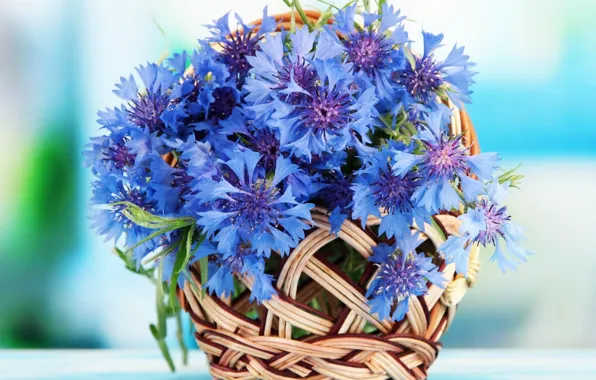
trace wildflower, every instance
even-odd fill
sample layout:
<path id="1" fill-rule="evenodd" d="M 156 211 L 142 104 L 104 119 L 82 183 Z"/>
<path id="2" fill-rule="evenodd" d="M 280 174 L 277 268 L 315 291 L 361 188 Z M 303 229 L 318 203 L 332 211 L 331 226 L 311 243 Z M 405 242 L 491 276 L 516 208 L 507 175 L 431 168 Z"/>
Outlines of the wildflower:
<path id="1" fill-rule="evenodd" d="M 455 262 L 457 272 L 467 276 L 468 265 L 470 250 L 475 243 L 485 246 L 489 244 L 496 246 L 490 261 L 496 261 L 503 272 L 509 269 L 514 270 L 517 262 L 525 262 L 530 252 L 519 245 L 524 239 L 521 229 L 511 221 L 506 207 L 499 205 L 510 187 L 510 183 L 499 184 L 497 179 L 488 185 L 488 194 L 481 199 L 464 214 L 459 217 L 462 222 L 459 230 L 460 236 L 450 236 L 447 240 L 439 249 L 445 256 L 448 262 Z M 501 240 L 505 241 L 508 252 L 514 257 L 509 259 L 501 247 Z"/>
<path id="2" fill-rule="evenodd" d="M 352 63 L 354 72 L 362 72 L 368 76 L 375 85 L 377 97 L 384 101 L 388 101 L 395 97 L 391 80 L 391 73 L 404 68 L 405 60 L 401 46 L 409 40 L 403 25 L 404 16 L 400 16 L 400 10 L 395 11 L 393 6 L 383 3 L 382 8 L 382 15 L 364 12 L 364 27 L 356 27 L 354 18 L 356 13 L 356 4 L 339 11 L 335 18 L 334 27 L 342 36 L 341 41 L 345 48 L 346 61 Z"/>
<path id="3" fill-rule="evenodd" d="M 229 25 L 229 13 L 214 21 L 214 25 L 209 25 L 211 37 L 207 39 L 207 42 L 218 45 L 220 51 L 216 52 L 220 61 L 226 65 L 229 70 L 230 74 L 237 82 L 241 86 L 248 74 L 250 67 L 247 57 L 254 56 L 259 49 L 259 42 L 263 36 L 275 30 L 276 24 L 274 18 L 267 15 L 267 7 L 263 12 L 262 22 L 258 27 L 254 25 L 246 25 L 237 14 L 236 19 L 240 27 L 237 31 L 232 32 Z"/>
<path id="4" fill-rule="evenodd" d="M 419 205 L 425 207 L 428 212 L 435 213 L 443 209 L 447 210 L 458 207 L 462 200 L 455 187 L 457 184 L 461 184 L 464 201 L 473 202 L 483 191 L 483 185 L 481 181 L 471 178 L 467 173 L 470 172 L 482 180 L 490 179 L 500 158 L 496 153 L 483 153 L 473 156 L 469 156 L 469 149 L 463 145 L 462 136 L 451 136 L 441 130 L 444 121 L 442 110 L 431 114 L 426 119 L 426 129 L 419 134 L 423 154 L 414 154 L 401 151 L 396 152 L 394 159 L 393 170 L 394 174 L 400 176 L 407 176 L 413 167 L 418 166 L 417 174 L 421 177 L 421 182 L 413 197 Z"/>
<path id="5" fill-rule="evenodd" d="M 394 159 L 399 149 L 404 149 L 401 145 L 395 144 L 391 147 L 384 148 L 374 153 L 367 161 L 362 169 L 357 172 L 357 181 L 352 187 L 354 194 L 353 218 L 360 218 L 363 228 L 370 214 L 382 218 L 378 233 L 385 233 L 387 237 L 400 236 L 409 231 L 414 220 L 420 227 L 430 220 L 430 215 L 425 209 L 418 207 L 412 199 L 415 193 L 424 181 L 417 173 L 409 172 L 404 175 L 398 175 L 393 172 L 392 167 L 395 163 Z"/>
<path id="6" fill-rule="evenodd" d="M 218 259 L 216 263 L 210 263 L 209 272 L 210 277 L 206 284 L 208 291 L 219 296 L 228 296 L 232 294 L 234 290 L 234 275 L 245 276 L 252 277 L 253 281 L 250 300 L 251 302 L 255 300 L 259 303 L 269 299 L 276 291 L 272 284 L 273 277 L 265 273 L 265 265 L 264 258 L 246 245 L 238 245 L 232 252 L 221 255 Z"/>
<path id="7" fill-rule="evenodd" d="M 98 177 L 93 183 L 93 195 L 90 202 L 94 206 L 91 218 L 93 222 L 92 227 L 96 229 L 100 235 L 105 235 L 106 240 L 118 241 L 123 234 L 125 238 L 125 246 L 132 247 L 150 235 L 153 231 L 134 223 L 123 214 L 126 205 L 113 205 L 118 202 L 129 202 L 150 213 L 156 214 L 156 203 L 153 199 L 151 193 L 141 186 L 130 183 L 111 175 Z M 133 250 L 133 258 L 139 263 L 144 256 L 154 250 L 156 246 L 155 241 L 149 240 Z"/>
<path id="8" fill-rule="evenodd" d="M 410 57 L 404 68 L 393 72 L 392 76 L 395 83 L 402 87 L 403 103 L 407 109 L 413 104 L 418 103 L 428 105 L 434 109 L 443 100 L 450 99 L 460 108 L 464 102 L 469 104 L 471 92 L 469 88 L 474 82 L 472 77 L 476 74 L 469 69 L 476 65 L 469 61 L 469 56 L 464 55 L 464 48 L 455 46 L 444 61 L 437 61 L 434 52 L 440 45 L 443 39 L 443 34 L 436 35 L 429 33 L 423 32 L 424 46 L 424 52 L 422 56 L 415 55 L 408 50 L 406 54 Z M 441 100 L 437 100 L 440 96 Z"/>
<path id="9" fill-rule="evenodd" d="M 376 313 L 380 320 L 388 319 L 390 315 L 392 320 L 401 321 L 407 312 L 410 297 L 424 296 L 428 290 L 428 283 L 443 287 L 445 280 L 439 270 L 432 262 L 432 258 L 426 256 L 422 253 L 417 253 L 416 249 L 421 242 L 418 231 L 413 234 L 408 231 L 392 246 L 381 244 L 373 249 L 374 254 L 369 260 L 377 264 L 379 268 L 377 275 L 372 282 L 367 292 L 372 313 Z M 391 308 L 396 305 L 395 311 L 391 315 Z"/>
<path id="10" fill-rule="evenodd" d="M 198 218 L 197 223 L 212 240 L 218 243 L 218 250 L 222 252 L 231 252 L 238 244 L 247 243 L 259 254 L 269 255 L 272 250 L 286 255 L 304 236 L 304 231 L 310 227 L 303 221 L 311 221 L 310 210 L 314 205 L 297 202 L 292 194 L 291 186 L 286 186 L 285 193 L 281 191 L 282 183 L 289 175 L 297 172 L 299 168 L 284 158 L 278 158 L 275 169 L 270 176 L 258 165 L 261 160 L 260 154 L 249 150 L 230 152 L 230 159 L 225 164 L 225 174 L 219 180 L 201 184 L 198 196 L 202 202 L 210 204 L 211 210 L 197 213 Z"/>

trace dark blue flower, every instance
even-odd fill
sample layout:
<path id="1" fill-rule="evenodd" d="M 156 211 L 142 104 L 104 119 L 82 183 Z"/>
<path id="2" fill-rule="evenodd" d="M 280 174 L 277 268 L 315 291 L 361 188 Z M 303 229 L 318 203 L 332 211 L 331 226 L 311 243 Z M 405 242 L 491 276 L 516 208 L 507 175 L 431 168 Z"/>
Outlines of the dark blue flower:
<path id="1" fill-rule="evenodd" d="M 259 254 L 269 255 L 272 250 L 286 255 L 304 236 L 304 231 L 310 227 L 304 221 L 310 221 L 310 210 L 314 205 L 297 202 L 292 194 L 291 186 L 283 186 L 282 182 L 286 180 L 289 175 L 297 172 L 299 168 L 288 160 L 281 157 L 277 159 L 274 173 L 268 173 L 258 166 L 261 159 L 261 154 L 248 150 L 229 152 L 230 160 L 224 163 L 224 175 L 218 180 L 200 184 L 199 199 L 210 206 L 210 210 L 197 213 L 198 218 L 197 223 L 213 241 L 218 242 L 218 250 L 222 252 L 231 252 L 240 244 L 248 243 Z M 287 189 L 282 193 L 282 186 Z"/>
<path id="2" fill-rule="evenodd" d="M 364 12 L 364 28 L 355 25 L 356 4 L 339 11 L 335 18 L 334 27 L 342 36 L 341 40 L 345 48 L 347 61 L 353 63 L 354 72 L 364 72 L 375 85 L 377 97 L 385 102 L 394 99 L 394 90 L 390 79 L 392 72 L 405 68 L 405 57 L 400 47 L 409 40 L 402 23 L 405 17 L 401 16 L 399 10 L 395 11 L 393 7 L 385 3 L 382 7 L 382 15 Z M 394 28 L 391 32 L 388 28 Z"/>
<path id="3" fill-rule="evenodd" d="M 439 249 L 445 256 L 448 262 L 455 262 L 457 273 L 467 275 L 469 257 L 471 248 L 477 243 L 484 246 L 488 244 L 496 246 L 490 261 L 495 261 L 503 271 L 516 268 L 516 262 L 526 262 L 526 256 L 532 254 L 519 245 L 524 238 L 520 228 L 510 220 L 506 206 L 499 206 L 509 188 L 510 183 L 499 184 L 497 179 L 489 184 L 487 195 L 483 197 L 471 208 L 464 214 L 459 217 L 462 222 L 459 230 L 460 236 L 450 236 L 447 240 Z M 501 239 L 505 241 L 508 251 L 512 258 L 507 257 L 500 244 Z"/>
<path id="4" fill-rule="evenodd" d="M 444 120 L 442 110 L 431 113 L 426 120 L 426 127 L 418 136 L 422 149 L 421 154 L 414 154 L 401 151 L 396 152 L 393 168 L 394 173 L 399 176 L 407 176 L 415 166 L 418 174 L 422 179 L 419 189 L 415 192 L 414 197 L 418 205 L 422 206 L 432 213 L 459 207 L 463 199 L 458 193 L 455 186 L 461 185 L 464 201 L 471 202 L 484 191 L 482 182 L 470 177 L 469 173 L 475 174 L 480 180 L 487 180 L 491 178 L 500 158 L 496 153 L 484 153 L 472 156 L 469 155 L 469 148 L 465 147 L 462 141 L 462 136 L 451 136 L 443 131 Z"/>
<path id="5" fill-rule="evenodd" d="M 273 277 L 265 273 L 265 264 L 264 257 L 258 254 L 247 245 L 239 245 L 232 251 L 224 254 L 219 257 L 215 263 L 210 263 L 209 272 L 210 277 L 206 285 L 209 292 L 224 297 L 230 296 L 234 290 L 234 275 L 251 277 L 252 281 L 252 285 L 250 301 L 256 300 L 258 303 L 270 299 L 272 295 L 277 293 L 272 284 Z"/>
<path id="6" fill-rule="evenodd" d="M 154 191 L 153 197 L 163 214 L 177 216 L 192 216 L 197 206 L 196 196 L 199 183 L 206 178 L 210 178 L 216 173 L 215 162 L 210 143 L 197 141 L 191 136 L 186 142 L 178 141 L 169 144 L 175 159 L 171 162 L 166 162 L 161 156 L 154 156 L 150 165 L 151 175 L 147 185 Z"/>
<path id="7" fill-rule="evenodd" d="M 126 145 L 126 140 L 122 139 L 117 141 L 107 136 L 99 136 L 101 137 L 90 138 L 91 142 L 87 146 L 88 149 L 83 152 L 85 158 L 84 165 L 91 168 L 94 175 L 101 176 L 111 174 L 124 177 L 126 172 L 135 167 L 137 155 Z"/>
<path id="8" fill-rule="evenodd" d="M 156 203 L 144 187 L 128 183 L 123 180 L 111 175 L 106 175 L 99 178 L 93 182 L 93 194 L 90 202 L 94 206 L 91 218 L 93 222 L 92 226 L 101 235 L 105 235 L 106 240 L 118 241 L 123 234 L 125 238 L 125 246 L 131 247 L 149 236 L 153 231 L 134 223 L 123 214 L 124 205 L 112 205 L 118 202 L 129 202 L 154 215 L 157 211 Z M 133 258 L 139 263 L 144 256 L 154 250 L 156 246 L 156 241 L 151 240 L 133 249 Z"/>
<path id="9" fill-rule="evenodd" d="M 366 295 L 370 300 L 371 312 L 377 314 L 380 320 L 388 319 L 390 315 L 392 320 L 401 321 L 409 309 L 408 305 L 410 297 L 424 296 L 428 290 L 428 282 L 443 288 L 445 281 L 442 274 L 432 262 L 431 258 L 415 251 L 421 242 L 418 232 L 414 233 L 408 232 L 398 239 L 396 244 L 392 246 L 381 244 L 373 249 L 374 254 L 369 260 L 379 265 L 378 273 L 370 285 Z M 391 309 L 396 306 L 392 315 Z"/>
<path id="10" fill-rule="evenodd" d="M 263 36 L 275 30 L 276 28 L 276 23 L 274 18 L 267 15 L 267 8 L 264 8 L 261 25 L 246 25 L 238 15 L 235 16 L 239 27 L 234 33 L 230 28 L 229 23 L 229 13 L 214 21 L 214 25 L 209 25 L 211 37 L 206 40 L 211 44 L 215 44 L 219 47 L 218 51 L 214 50 L 218 56 L 220 61 L 224 63 L 229 70 L 231 76 L 236 80 L 239 85 L 242 85 L 250 69 L 247 57 L 254 56 L 259 49 L 259 42 Z"/>
<path id="11" fill-rule="evenodd" d="M 437 61 L 434 55 L 435 50 L 439 47 L 443 39 L 443 34 L 436 35 L 429 33 L 423 32 L 424 46 L 424 52 L 422 56 L 415 55 L 409 49 L 406 54 L 410 57 L 404 68 L 393 73 L 393 79 L 401 88 L 401 92 L 403 96 L 403 103 L 407 110 L 412 104 L 419 103 L 428 105 L 432 108 L 449 97 L 459 108 L 464 102 L 469 104 L 471 92 L 469 88 L 474 82 L 472 78 L 475 73 L 470 70 L 476 64 L 469 62 L 469 56 L 464 55 L 464 48 L 455 46 L 444 61 Z M 440 96 L 441 100 L 437 100 Z"/>
<path id="12" fill-rule="evenodd" d="M 163 117 L 171 125 L 175 125 L 179 138 L 186 140 L 191 133 L 195 132 L 205 140 L 215 144 L 217 136 L 217 123 L 230 117 L 234 109 L 240 102 L 240 93 L 237 88 L 235 78 L 230 77 L 228 69 L 224 63 L 218 61 L 216 55 L 204 41 L 200 41 L 204 48 L 200 51 L 194 51 L 189 61 L 190 65 L 181 75 L 181 79 L 174 87 L 170 96 L 173 105 L 166 110 Z M 176 62 L 170 62 L 170 65 L 184 67 L 179 61 L 186 61 L 186 54 L 181 58 L 176 57 Z"/>
<path id="13" fill-rule="evenodd" d="M 402 176 L 394 173 L 391 166 L 395 163 L 394 158 L 398 151 L 394 148 L 401 148 L 396 145 L 392 147 L 384 148 L 369 157 L 363 168 L 356 173 L 357 177 L 356 182 L 352 188 L 354 192 L 354 203 L 352 215 L 354 219 L 360 218 L 363 228 L 370 214 L 382 218 L 378 233 L 384 233 L 390 238 L 394 236 L 398 237 L 410 231 L 410 227 L 414 221 L 421 226 L 430 220 L 430 214 L 422 208 L 417 206 L 413 200 L 413 196 L 423 182 L 422 178 L 418 174 L 410 172 Z"/>

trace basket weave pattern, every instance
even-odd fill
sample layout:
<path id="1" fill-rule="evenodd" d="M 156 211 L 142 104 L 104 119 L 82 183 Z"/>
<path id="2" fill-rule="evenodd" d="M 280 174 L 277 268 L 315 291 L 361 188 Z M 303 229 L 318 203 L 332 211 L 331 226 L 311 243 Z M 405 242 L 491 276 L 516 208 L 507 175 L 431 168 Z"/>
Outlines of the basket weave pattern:
<path id="1" fill-rule="evenodd" d="M 445 289 L 432 285 L 425 297 L 410 297 L 409 311 L 402 322 L 380 321 L 370 311 L 365 294 L 378 268 L 369 262 L 359 282 L 353 282 L 336 264 L 330 263 L 320 249 L 339 238 L 367 260 L 379 240 L 370 227 L 380 224 L 380 218 L 369 218 L 366 229 L 351 221 L 346 221 L 337 235 L 329 233 L 330 225 L 324 209 L 316 208 L 312 212 L 313 227 L 299 245 L 283 259 L 276 275 L 278 294 L 259 305 L 248 302 L 248 291 L 235 299 L 214 297 L 202 294 L 199 263 L 191 269 L 192 284 L 186 282 L 183 289 L 179 289 L 178 296 L 196 328 L 195 338 L 201 350 L 207 354 L 212 376 L 219 379 L 251 379 L 284 380 L 303 378 L 312 380 L 335 379 L 361 379 L 365 380 L 398 379 L 426 379 L 429 366 L 435 361 L 441 346 L 439 340 L 453 320 L 457 305 L 474 281 L 479 267 L 476 247 L 472 248 L 467 279 L 455 274 L 455 265 L 441 265 L 440 270 L 449 282 Z M 427 226 L 420 227 L 420 239 L 429 241 L 437 248 L 447 236 L 458 233 L 459 221 L 454 215 L 442 214 L 434 217 L 443 234 Z M 474 129 L 466 112 L 455 109 L 451 124 L 451 134 L 462 134 L 471 154 L 477 154 L 479 150 Z M 291 339 L 294 327 L 309 334 L 299 339 Z M 246 277 L 237 277 L 250 290 L 253 282 Z M 276 17 L 285 26 L 291 15 L 285 14 Z M 245 315 L 252 309 L 259 317 L 253 320 Z M 374 327 L 374 333 L 364 333 L 366 325 Z M 320 307 L 316 309 L 310 306 L 312 300 L 317 300 Z M 306 276 L 311 280 L 298 284 L 302 276 Z M 319 16 L 313 12 L 308 15 L 315 19 Z"/>

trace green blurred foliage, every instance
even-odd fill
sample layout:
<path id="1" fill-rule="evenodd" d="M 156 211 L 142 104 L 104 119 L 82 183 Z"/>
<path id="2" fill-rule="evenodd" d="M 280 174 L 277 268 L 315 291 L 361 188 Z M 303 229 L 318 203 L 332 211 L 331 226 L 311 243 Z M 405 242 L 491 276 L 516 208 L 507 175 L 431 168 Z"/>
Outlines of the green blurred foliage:
<path id="1" fill-rule="evenodd" d="M 0 286 L 2 290 L 0 302 L 0 346 L 9 347 L 49 347 L 53 345 L 53 333 L 55 329 L 50 326 L 51 300 L 48 295 L 54 285 L 56 269 L 65 256 L 74 249 L 78 238 L 76 190 L 75 186 L 80 153 L 76 146 L 74 133 L 63 132 L 76 130 L 72 125 L 68 128 L 61 124 L 61 128 L 41 128 L 45 132 L 37 137 L 37 142 L 27 156 L 26 172 L 22 174 L 23 182 L 13 184 L 20 191 L 16 201 L 15 214 L 10 216 L 7 229 L 0 238 Z"/>

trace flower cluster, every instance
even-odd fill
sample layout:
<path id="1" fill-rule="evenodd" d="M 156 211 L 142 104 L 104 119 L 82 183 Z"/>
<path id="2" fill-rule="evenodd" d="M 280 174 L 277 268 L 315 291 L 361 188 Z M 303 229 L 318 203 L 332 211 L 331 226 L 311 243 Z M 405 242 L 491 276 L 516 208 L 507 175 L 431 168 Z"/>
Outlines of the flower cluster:
<path id="1" fill-rule="evenodd" d="M 503 270 L 513 268 L 516 261 L 524 261 L 527 253 L 519 244 L 523 236 L 500 202 L 511 182 L 497 176 L 499 158 L 496 153 L 471 154 L 462 137 L 449 131 L 452 110 L 445 104 L 461 105 L 470 100 L 473 65 L 460 47 L 456 47 L 441 61 L 435 54 L 444 36 L 423 33 L 424 51 L 416 55 L 403 25 L 405 17 L 384 2 L 379 13 L 362 12 L 363 25 L 356 22 L 359 8 L 354 4 L 336 13 L 330 22 L 319 22 L 314 29 L 296 27 L 284 31 L 266 11 L 259 25 L 246 24 L 237 16 L 238 28 L 230 28 L 229 14 L 213 22 L 210 38 L 200 41 L 198 50 L 176 54 L 166 61 L 139 66 L 136 75 L 121 79 L 114 91 L 124 104 L 98 113 L 103 136 L 93 138 L 84 153 L 86 165 L 93 171 L 93 223 L 99 234 L 117 242 L 121 236 L 136 267 L 160 266 L 161 279 L 175 286 L 187 280 L 191 264 L 200 259 L 206 290 L 220 296 L 234 295 L 237 279 L 250 288 L 252 301 L 263 302 L 276 294 L 275 279 L 267 265 L 273 256 L 283 257 L 295 248 L 314 224 L 310 211 L 315 207 L 328 210 L 331 233 L 337 233 L 348 219 L 366 228 L 370 216 L 382 219 L 374 233 L 392 243 L 378 246 L 370 260 L 380 266 L 368 289 L 371 308 L 380 318 L 404 319 L 410 297 L 424 296 L 430 284 L 443 287 L 445 281 L 435 261 L 454 263 L 458 273 L 465 275 L 472 245 L 496 245 L 493 257 Z M 432 215 L 447 212 L 461 214 L 460 236 L 450 236 L 434 258 L 417 250 L 420 236 L 411 229 L 433 224 Z M 505 240 L 510 255 L 505 255 L 498 241 Z"/>

